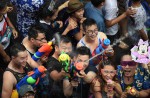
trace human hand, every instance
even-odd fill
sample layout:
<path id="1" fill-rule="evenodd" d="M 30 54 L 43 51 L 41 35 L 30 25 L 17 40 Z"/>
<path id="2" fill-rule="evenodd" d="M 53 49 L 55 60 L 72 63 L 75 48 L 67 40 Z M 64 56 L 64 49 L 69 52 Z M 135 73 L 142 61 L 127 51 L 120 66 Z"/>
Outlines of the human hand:
<path id="1" fill-rule="evenodd" d="M 71 18 L 69 18 L 69 23 L 67 27 L 67 28 L 69 31 L 75 29 L 77 26 L 77 22 L 75 21 Z"/>
<path id="2" fill-rule="evenodd" d="M 11 12 L 13 9 L 13 7 L 8 7 L 7 5 L 7 12 Z"/>
<path id="3" fill-rule="evenodd" d="M 62 68 L 61 72 L 62 76 L 67 77 L 65 76 L 70 77 L 70 74 L 65 72 L 63 68 Z"/>
<path id="4" fill-rule="evenodd" d="M 132 96 L 136 96 L 140 93 L 133 87 L 129 87 L 127 90 L 127 93 L 131 95 Z"/>
<path id="5" fill-rule="evenodd" d="M 80 20 L 80 24 L 82 24 L 85 19 L 86 21 L 86 18 L 84 17 Z"/>
<path id="6" fill-rule="evenodd" d="M 18 36 L 18 33 L 14 28 L 12 31 L 14 38 L 15 40 Z"/>
<path id="7" fill-rule="evenodd" d="M 136 14 L 137 10 L 131 7 L 130 7 L 125 11 L 127 12 L 125 12 L 127 16 L 129 16 L 133 17 L 134 14 Z"/>
<path id="8" fill-rule="evenodd" d="M 80 78 L 84 78 L 86 75 L 84 71 L 85 70 L 82 70 L 76 74 L 78 78 L 79 77 Z"/>
<path id="9" fill-rule="evenodd" d="M 71 84 L 73 87 L 77 87 L 79 83 L 78 81 L 72 80 L 71 79 Z"/>
<path id="10" fill-rule="evenodd" d="M 127 98 L 127 94 L 129 94 L 127 92 L 123 92 L 121 95 L 121 98 Z"/>
<path id="11" fill-rule="evenodd" d="M 63 22 L 61 21 L 55 21 L 59 24 L 59 28 L 62 28 L 63 26 Z"/>

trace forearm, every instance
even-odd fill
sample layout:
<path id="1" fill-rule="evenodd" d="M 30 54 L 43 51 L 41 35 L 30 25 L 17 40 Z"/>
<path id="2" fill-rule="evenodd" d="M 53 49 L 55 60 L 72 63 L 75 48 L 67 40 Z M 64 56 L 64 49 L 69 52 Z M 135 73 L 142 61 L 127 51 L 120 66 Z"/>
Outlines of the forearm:
<path id="1" fill-rule="evenodd" d="M 62 34 L 63 35 L 68 35 L 66 34 L 70 31 L 69 30 L 67 27 Z"/>
<path id="2" fill-rule="evenodd" d="M 121 85 L 120 87 L 118 83 L 115 83 L 115 87 L 114 88 L 117 94 L 117 95 L 121 96 L 122 92 Z"/>
<path id="3" fill-rule="evenodd" d="M 9 18 L 7 18 L 8 25 L 12 28 L 15 29 L 14 25 L 12 24 Z"/>
<path id="4" fill-rule="evenodd" d="M 116 18 L 111 20 L 106 20 L 106 26 L 109 27 L 110 27 L 118 23 L 127 16 L 125 11 L 123 14 Z"/>
<path id="5" fill-rule="evenodd" d="M 73 87 L 69 81 L 68 79 L 64 79 L 63 82 L 63 90 L 64 94 L 66 97 L 70 97 L 72 95 L 73 91 Z"/>
<path id="6" fill-rule="evenodd" d="M 144 29 L 140 29 L 142 30 L 139 30 L 139 33 L 141 37 L 144 41 L 148 40 L 148 37 L 145 32 Z"/>
<path id="7" fill-rule="evenodd" d="M 0 53 L 2 57 L 3 57 L 7 56 L 6 52 L 4 50 L 2 45 L 0 43 Z"/>
<path id="8" fill-rule="evenodd" d="M 143 97 L 141 98 L 146 97 L 148 96 L 150 91 L 148 90 L 150 89 L 146 90 L 139 91 L 139 93 L 138 97 L 140 98 Z"/>

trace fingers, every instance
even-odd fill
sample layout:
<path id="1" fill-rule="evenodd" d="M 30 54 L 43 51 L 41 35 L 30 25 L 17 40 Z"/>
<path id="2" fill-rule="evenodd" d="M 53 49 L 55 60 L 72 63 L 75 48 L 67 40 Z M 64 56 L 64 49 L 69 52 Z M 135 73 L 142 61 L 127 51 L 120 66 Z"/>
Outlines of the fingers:
<path id="1" fill-rule="evenodd" d="M 7 7 L 7 12 L 11 12 L 13 9 L 13 7 Z"/>
<path id="2" fill-rule="evenodd" d="M 127 92 L 123 92 L 121 96 L 121 98 L 127 98 Z"/>
<path id="3" fill-rule="evenodd" d="M 13 30 L 13 35 L 15 40 L 18 36 L 18 32 L 15 30 Z"/>
<path id="4" fill-rule="evenodd" d="M 62 28 L 63 26 L 63 22 L 61 21 L 57 21 L 58 25 L 59 23 L 59 28 Z"/>

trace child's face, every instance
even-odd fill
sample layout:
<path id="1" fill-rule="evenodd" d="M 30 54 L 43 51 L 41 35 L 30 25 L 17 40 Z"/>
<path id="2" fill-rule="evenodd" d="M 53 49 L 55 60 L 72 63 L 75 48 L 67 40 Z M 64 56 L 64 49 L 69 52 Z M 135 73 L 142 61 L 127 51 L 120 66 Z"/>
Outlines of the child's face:
<path id="1" fill-rule="evenodd" d="M 7 6 L 4 7 L 4 8 L 0 10 L 0 15 L 3 15 L 7 13 Z"/>

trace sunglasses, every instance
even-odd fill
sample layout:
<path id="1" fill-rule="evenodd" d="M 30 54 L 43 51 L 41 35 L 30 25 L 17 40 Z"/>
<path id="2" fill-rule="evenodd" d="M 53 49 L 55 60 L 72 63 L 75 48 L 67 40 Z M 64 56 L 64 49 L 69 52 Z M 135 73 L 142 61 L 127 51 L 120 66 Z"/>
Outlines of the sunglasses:
<path id="1" fill-rule="evenodd" d="M 103 73 L 105 75 L 111 74 L 109 75 L 114 76 L 116 74 L 116 70 L 113 70 L 101 69 L 101 73 Z"/>
<path id="2" fill-rule="evenodd" d="M 121 62 L 121 66 L 128 66 L 126 65 L 131 66 L 135 66 L 136 64 L 136 62 L 132 61 L 121 61 L 120 64 Z"/>

